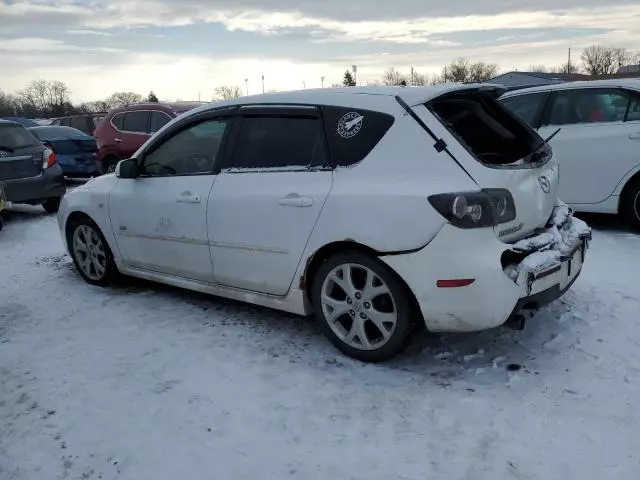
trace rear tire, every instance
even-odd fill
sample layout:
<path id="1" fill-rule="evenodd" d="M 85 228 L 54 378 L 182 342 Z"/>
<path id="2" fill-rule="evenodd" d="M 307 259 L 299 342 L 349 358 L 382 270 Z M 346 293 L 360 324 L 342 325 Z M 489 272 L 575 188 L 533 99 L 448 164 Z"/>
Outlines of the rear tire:
<path id="1" fill-rule="evenodd" d="M 412 297 L 402 280 L 386 265 L 375 258 L 358 252 L 347 252 L 331 256 L 318 270 L 312 283 L 312 300 L 314 313 L 324 333 L 336 348 L 348 356 L 365 362 L 379 362 L 389 359 L 407 348 L 414 324 L 413 319 Z"/>
<path id="2" fill-rule="evenodd" d="M 58 212 L 61 200 L 61 197 L 52 197 L 54 198 L 45 199 L 47 200 L 43 201 L 42 206 L 46 212 L 51 214 L 54 213 Z"/>
<path id="3" fill-rule="evenodd" d="M 621 212 L 627 224 L 634 229 L 640 231 L 640 179 L 637 179 L 627 188 L 622 199 Z"/>
<path id="4" fill-rule="evenodd" d="M 87 217 L 74 220 L 67 229 L 67 243 L 76 269 L 86 282 L 100 286 L 107 286 L 116 282 L 120 276 L 109 246 L 98 226 Z"/>

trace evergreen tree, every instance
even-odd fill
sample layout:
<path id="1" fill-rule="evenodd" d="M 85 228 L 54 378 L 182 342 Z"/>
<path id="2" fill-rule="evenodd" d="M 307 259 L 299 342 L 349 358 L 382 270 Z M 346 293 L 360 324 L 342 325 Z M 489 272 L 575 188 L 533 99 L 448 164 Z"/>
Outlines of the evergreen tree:
<path id="1" fill-rule="evenodd" d="M 158 103 L 159 102 L 158 98 L 154 92 L 152 91 L 150 91 L 150 92 L 147 99 L 148 102 Z"/>
<path id="2" fill-rule="evenodd" d="M 344 75 L 343 81 L 343 85 L 346 86 L 356 86 L 356 83 L 353 77 L 353 76 L 349 70 L 347 70 Z"/>

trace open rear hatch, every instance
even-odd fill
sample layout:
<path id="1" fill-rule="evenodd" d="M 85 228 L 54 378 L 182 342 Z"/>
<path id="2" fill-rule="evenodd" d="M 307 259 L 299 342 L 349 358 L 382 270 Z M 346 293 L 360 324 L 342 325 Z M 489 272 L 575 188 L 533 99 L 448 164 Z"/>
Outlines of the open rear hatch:
<path id="1" fill-rule="evenodd" d="M 25 128 L 18 124 L 9 122 L 2 122 L 0 125 L 0 182 L 15 180 L 25 178 L 35 177 L 41 174 L 43 165 L 43 147 Z"/>
<path id="2" fill-rule="evenodd" d="M 500 86 L 482 85 L 456 85 L 426 101 L 411 105 L 413 112 L 425 125 L 436 141 L 434 146 L 439 150 L 448 153 L 474 181 L 479 186 L 478 190 L 488 190 L 495 210 L 504 215 L 494 228 L 497 238 L 509 244 L 526 237 L 547 224 L 557 199 L 559 168 L 547 143 L 533 130 L 501 105 L 496 98 L 505 90 Z"/>

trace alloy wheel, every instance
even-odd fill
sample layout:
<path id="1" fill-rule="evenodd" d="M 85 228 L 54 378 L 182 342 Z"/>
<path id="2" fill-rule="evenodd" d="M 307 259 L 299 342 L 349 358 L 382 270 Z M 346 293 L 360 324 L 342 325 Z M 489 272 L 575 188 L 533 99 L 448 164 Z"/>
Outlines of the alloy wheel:
<path id="1" fill-rule="evenodd" d="M 322 311 L 329 327 L 340 340 L 349 346 L 359 350 L 373 350 L 381 348 L 391 339 L 397 326 L 398 314 L 396 304 L 390 289 L 377 273 L 365 266 L 353 263 L 339 265 L 331 270 L 324 280 L 321 289 L 321 301 Z"/>
<path id="2" fill-rule="evenodd" d="M 73 236 L 73 252 L 79 267 L 87 278 L 94 281 L 101 281 L 105 274 L 107 269 L 107 256 L 103 242 L 98 234 L 94 229 L 87 225 L 80 225 L 75 230 Z"/>

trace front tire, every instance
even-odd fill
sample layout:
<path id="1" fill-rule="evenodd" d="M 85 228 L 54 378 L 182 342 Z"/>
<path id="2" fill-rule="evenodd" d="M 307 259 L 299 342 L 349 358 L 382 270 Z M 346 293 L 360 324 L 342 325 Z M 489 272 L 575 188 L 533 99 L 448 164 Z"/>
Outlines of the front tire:
<path id="1" fill-rule="evenodd" d="M 115 282 L 119 274 L 110 249 L 102 233 L 96 224 L 88 218 L 81 218 L 73 222 L 67 230 L 67 241 L 75 267 L 85 281 L 91 284 L 101 286 L 107 286 Z"/>
<path id="2" fill-rule="evenodd" d="M 103 161 L 103 174 L 115 173 L 115 169 L 120 159 L 114 156 L 107 156 Z"/>
<path id="3" fill-rule="evenodd" d="M 61 201 L 61 197 L 53 197 L 55 198 L 50 198 L 43 201 L 42 206 L 46 212 L 51 214 L 54 213 L 58 212 Z"/>
<path id="4" fill-rule="evenodd" d="M 634 229 L 640 231 L 640 179 L 636 179 L 626 190 L 622 200 L 622 214 L 627 224 Z"/>
<path id="5" fill-rule="evenodd" d="M 312 301 L 315 315 L 328 339 L 343 353 L 360 361 L 375 362 L 387 360 L 406 348 L 410 334 L 413 328 L 411 295 L 408 289 L 396 274 L 387 266 L 373 257 L 357 252 L 333 255 L 319 268 L 312 285 Z"/>

